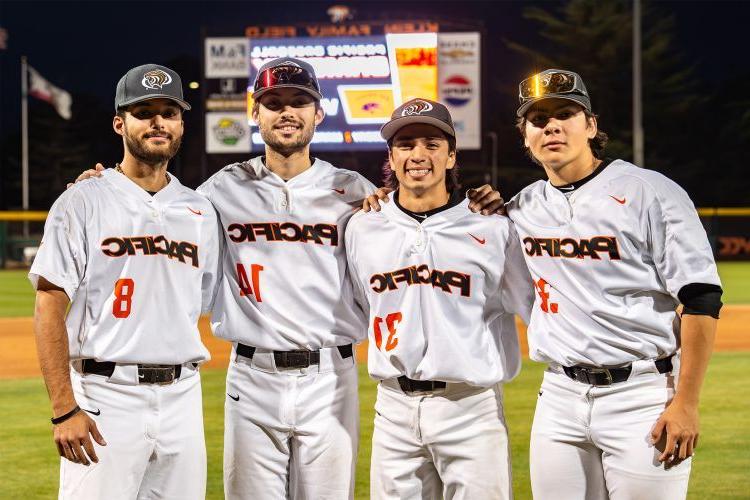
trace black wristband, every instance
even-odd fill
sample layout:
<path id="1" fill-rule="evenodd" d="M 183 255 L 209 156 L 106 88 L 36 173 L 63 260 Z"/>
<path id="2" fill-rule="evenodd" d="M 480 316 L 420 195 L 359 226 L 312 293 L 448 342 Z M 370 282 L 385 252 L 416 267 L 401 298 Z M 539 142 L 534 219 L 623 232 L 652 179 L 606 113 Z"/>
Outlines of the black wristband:
<path id="1" fill-rule="evenodd" d="M 61 423 L 67 420 L 79 412 L 81 409 L 77 404 L 71 411 L 61 416 L 55 418 L 51 418 L 52 425 L 56 425 Z"/>

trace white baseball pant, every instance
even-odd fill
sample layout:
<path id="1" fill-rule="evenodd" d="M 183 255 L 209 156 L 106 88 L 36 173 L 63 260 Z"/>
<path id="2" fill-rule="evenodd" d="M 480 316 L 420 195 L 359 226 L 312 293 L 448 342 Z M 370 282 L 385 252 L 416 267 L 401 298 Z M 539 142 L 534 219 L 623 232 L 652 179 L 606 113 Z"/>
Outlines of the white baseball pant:
<path id="1" fill-rule="evenodd" d="M 251 360 L 233 352 L 227 375 L 227 394 L 225 405 L 224 480 L 226 499 L 349 499 L 353 497 L 355 463 L 357 458 L 359 427 L 358 380 L 354 356 L 342 358 L 337 348 L 320 349 L 320 364 L 300 369 L 277 369 L 272 352 L 257 349 Z"/>
<path id="2" fill-rule="evenodd" d="M 480 388 L 460 383 L 449 383 L 445 390 L 429 394 L 405 394 L 393 378 L 381 382 L 378 387 L 371 459 L 371 496 L 372 500 L 391 499 L 512 499 L 512 491 L 508 436 L 503 409 L 502 384 L 497 384 L 488 388 Z"/>
<path id="3" fill-rule="evenodd" d="M 205 499 L 207 470 L 203 420 L 200 376 L 198 370 L 183 364 L 181 378 L 169 385 L 137 384 L 137 365 L 118 365 L 110 378 L 92 374 L 85 375 L 71 369 L 71 379 L 77 403 L 95 422 L 107 445 L 102 447 L 92 441 L 100 462 L 86 466 L 61 459 L 59 499 L 83 500 L 116 499 Z"/>
<path id="4" fill-rule="evenodd" d="M 659 451 L 650 444 L 650 432 L 674 394 L 674 378 L 669 374 L 659 374 L 652 360 L 635 361 L 629 380 L 609 386 L 593 386 L 569 379 L 558 366 L 551 365 L 544 374 L 531 433 L 530 454 L 530 468 L 533 497 L 538 500 L 602 500 L 630 500 L 641 499 L 678 500 L 686 497 L 691 466 L 691 458 L 669 469 L 658 461 Z"/>

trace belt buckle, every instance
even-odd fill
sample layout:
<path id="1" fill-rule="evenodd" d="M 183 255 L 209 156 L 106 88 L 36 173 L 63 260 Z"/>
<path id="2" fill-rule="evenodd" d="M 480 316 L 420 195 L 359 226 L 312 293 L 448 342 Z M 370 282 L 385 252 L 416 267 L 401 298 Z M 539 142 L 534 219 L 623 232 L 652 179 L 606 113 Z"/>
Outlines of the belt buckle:
<path id="1" fill-rule="evenodd" d="M 139 383 L 143 383 L 159 385 L 170 385 L 175 379 L 175 365 L 138 365 L 138 375 Z"/>
<path id="2" fill-rule="evenodd" d="M 608 386 L 612 385 L 613 379 L 611 372 L 608 368 L 586 368 L 582 370 L 586 374 L 586 378 L 587 382 L 591 385 L 598 386 Z M 596 375 L 604 373 L 606 380 L 605 384 L 596 383 L 598 382 Z M 594 375 L 593 380 L 588 375 Z"/>
<path id="3" fill-rule="evenodd" d="M 436 384 L 435 381 L 430 381 L 431 388 L 420 388 L 418 389 L 414 387 L 414 382 L 418 382 L 417 381 L 407 380 L 403 381 L 399 380 L 399 384 L 402 390 L 405 394 L 414 396 L 431 395 L 437 394 L 445 391 L 447 387 L 435 387 Z M 418 381 L 419 382 L 425 383 L 425 381 Z"/>
<path id="4" fill-rule="evenodd" d="M 295 350 L 293 351 L 285 351 L 281 352 L 282 365 L 286 368 L 305 368 L 310 366 L 311 351 L 301 350 Z"/>

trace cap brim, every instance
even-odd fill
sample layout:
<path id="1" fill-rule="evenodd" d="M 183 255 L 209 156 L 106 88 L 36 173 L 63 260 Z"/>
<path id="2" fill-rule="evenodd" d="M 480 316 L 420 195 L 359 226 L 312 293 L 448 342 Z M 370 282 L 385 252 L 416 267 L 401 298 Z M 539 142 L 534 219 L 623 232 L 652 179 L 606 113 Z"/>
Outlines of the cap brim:
<path id="1" fill-rule="evenodd" d="M 529 109 L 535 104 L 543 100 L 550 99 L 559 99 L 570 100 L 580 105 L 590 112 L 591 108 L 590 100 L 585 96 L 574 94 L 550 94 L 539 98 L 528 101 L 520 106 L 517 111 L 517 115 L 519 118 L 524 116 Z"/>
<path id="2" fill-rule="evenodd" d="M 151 94 L 151 95 L 134 98 L 126 101 L 119 104 L 118 108 L 120 109 L 137 103 L 160 98 L 167 99 L 175 102 L 184 110 L 190 110 L 191 106 L 185 101 L 174 97 L 174 96 L 162 94 Z"/>
<path id="3" fill-rule="evenodd" d="M 296 88 L 304 91 L 316 98 L 318 100 L 322 100 L 322 94 L 304 86 L 291 84 L 281 84 L 261 89 L 253 93 L 252 96 L 253 100 L 257 100 L 261 96 L 267 92 L 273 90 L 281 88 Z"/>
<path id="4" fill-rule="evenodd" d="M 380 134 L 386 141 L 390 140 L 400 129 L 408 125 L 423 123 L 434 126 L 452 137 L 455 137 L 455 130 L 443 121 L 430 116 L 408 115 L 410 116 L 403 116 L 392 120 L 388 122 L 381 127 Z"/>

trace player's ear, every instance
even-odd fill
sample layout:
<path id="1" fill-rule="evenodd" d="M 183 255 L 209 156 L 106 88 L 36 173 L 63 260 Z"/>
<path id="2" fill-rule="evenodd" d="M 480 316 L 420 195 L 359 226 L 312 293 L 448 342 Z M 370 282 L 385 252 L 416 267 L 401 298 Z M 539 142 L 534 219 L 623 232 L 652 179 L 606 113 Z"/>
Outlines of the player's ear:
<path id="1" fill-rule="evenodd" d="M 454 149 L 453 151 L 449 152 L 448 160 L 446 165 L 446 169 L 452 169 L 456 165 L 457 155 L 457 151 Z"/>
<path id="2" fill-rule="evenodd" d="M 388 150 L 388 161 L 390 169 L 390 170 L 395 172 L 396 170 L 394 166 L 394 162 L 395 164 L 393 157 L 392 150 L 390 147 Z"/>
<path id="3" fill-rule="evenodd" d="M 595 138 L 598 131 L 598 126 L 596 117 L 592 115 L 593 116 L 587 117 L 587 131 L 588 131 L 587 135 L 589 139 Z"/>
<path id="4" fill-rule="evenodd" d="M 260 105 L 258 101 L 254 101 L 252 108 L 251 116 L 252 116 L 253 121 L 257 126 L 259 123 L 258 119 L 259 113 L 259 107 Z"/>
<path id="5" fill-rule="evenodd" d="M 322 107 L 319 102 L 316 102 L 315 127 L 316 126 L 318 126 L 322 122 L 325 117 L 325 113 Z"/>
<path id="6" fill-rule="evenodd" d="M 123 136 L 124 134 L 124 125 L 125 127 L 124 117 L 123 117 L 119 115 L 115 115 L 113 119 L 113 128 L 115 132 L 119 135 Z"/>

